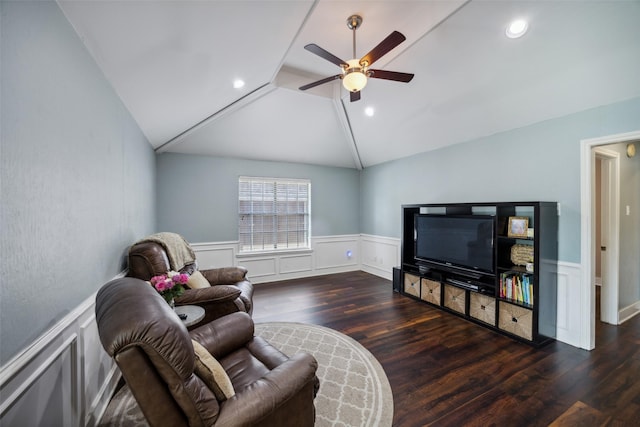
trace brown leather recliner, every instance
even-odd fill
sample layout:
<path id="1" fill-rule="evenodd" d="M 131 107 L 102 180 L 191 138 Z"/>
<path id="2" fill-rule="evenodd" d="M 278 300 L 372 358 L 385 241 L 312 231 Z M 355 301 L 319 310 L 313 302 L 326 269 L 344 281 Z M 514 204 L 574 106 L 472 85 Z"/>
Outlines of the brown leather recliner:
<path id="1" fill-rule="evenodd" d="M 301 353 L 289 358 L 259 337 L 254 337 L 254 327 L 250 316 L 241 312 L 228 315 L 188 332 L 183 323 L 160 296 L 145 282 L 132 278 L 121 278 L 109 282 L 100 289 L 96 298 L 96 318 L 101 342 L 108 354 L 113 357 L 144 415 L 151 426 L 313 426 L 315 418 L 314 399 L 318 389 L 317 361 L 308 353 Z M 220 402 L 195 372 L 195 356 L 191 338 L 200 343 L 219 361 L 229 377 L 236 395 Z"/>
<path id="2" fill-rule="evenodd" d="M 175 305 L 197 305 L 205 308 L 205 316 L 198 325 L 206 323 L 228 314 L 240 311 L 245 312 L 251 315 L 253 310 L 253 284 L 246 278 L 247 270 L 243 267 L 225 267 L 199 271 L 211 285 L 211 288 L 195 289 L 186 289 L 183 295 L 175 299 Z M 128 257 L 128 276 L 147 281 L 153 276 L 162 275 L 173 269 L 182 273 L 191 274 L 198 270 L 197 260 L 176 269 L 171 266 L 165 247 L 158 243 L 147 241 L 142 241 L 130 246 Z M 181 236 L 170 233 L 182 238 Z"/>

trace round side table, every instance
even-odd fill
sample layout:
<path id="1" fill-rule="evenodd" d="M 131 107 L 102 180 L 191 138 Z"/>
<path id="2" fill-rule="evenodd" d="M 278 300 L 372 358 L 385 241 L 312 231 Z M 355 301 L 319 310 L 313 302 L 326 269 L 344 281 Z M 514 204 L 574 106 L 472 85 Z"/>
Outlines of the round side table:
<path id="1" fill-rule="evenodd" d="M 205 315 L 205 311 L 202 307 L 193 305 L 183 305 L 181 306 L 176 306 L 175 309 L 176 314 L 186 314 L 186 319 L 183 319 L 183 322 L 187 328 L 188 327 L 196 324 L 202 320 Z"/>

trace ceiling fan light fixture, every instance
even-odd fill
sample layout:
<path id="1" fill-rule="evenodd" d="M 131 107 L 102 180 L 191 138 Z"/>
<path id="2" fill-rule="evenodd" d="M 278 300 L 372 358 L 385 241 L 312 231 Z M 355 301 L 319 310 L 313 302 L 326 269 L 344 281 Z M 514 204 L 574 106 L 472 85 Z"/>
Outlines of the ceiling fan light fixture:
<path id="1" fill-rule="evenodd" d="M 342 79 L 343 85 L 348 91 L 353 92 L 357 92 L 363 89 L 367 85 L 368 78 L 365 67 L 361 67 L 358 59 L 352 59 L 347 61 L 348 67 L 344 70 L 344 74 Z"/>

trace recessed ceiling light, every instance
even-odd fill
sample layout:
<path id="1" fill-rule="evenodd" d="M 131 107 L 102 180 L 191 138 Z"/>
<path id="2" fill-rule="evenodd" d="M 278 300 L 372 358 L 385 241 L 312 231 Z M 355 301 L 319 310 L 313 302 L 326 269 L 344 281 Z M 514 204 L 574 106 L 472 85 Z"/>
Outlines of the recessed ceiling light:
<path id="1" fill-rule="evenodd" d="M 238 89 L 242 88 L 245 84 L 245 82 L 244 81 L 240 79 L 235 79 L 233 83 L 233 87 L 236 89 Z"/>
<path id="2" fill-rule="evenodd" d="M 518 19 L 510 23 L 507 28 L 505 33 L 507 37 L 513 39 L 521 37 L 525 34 L 528 29 L 528 22 L 522 19 Z"/>
<path id="3" fill-rule="evenodd" d="M 370 117 L 374 116 L 375 112 L 374 108 L 372 107 L 366 107 L 364 111 L 366 115 Z"/>

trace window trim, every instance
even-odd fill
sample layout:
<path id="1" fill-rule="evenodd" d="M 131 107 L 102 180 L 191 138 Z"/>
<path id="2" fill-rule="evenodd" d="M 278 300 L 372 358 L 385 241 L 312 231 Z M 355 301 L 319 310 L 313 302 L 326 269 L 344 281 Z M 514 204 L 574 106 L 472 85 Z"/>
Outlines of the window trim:
<path id="1" fill-rule="evenodd" d="M 238 177 L 238 190 L 237 194 L 238 206 L 237 222 L 238 240 L 238 250 L 237 257 L 265 254 L 299 253 L 312 251 L 311 244 L 311 190 L 311 180 L 307 178 L 281 178 L 271 177 L 249 176 L 242 175 Z M 277 236 L 273 247 L 267 248 L 263 247 L 256 249 L 243 249 L 241 227 L 241 217 L 246 214 L 241 213 L 241 186 L 243 181 L 248 182 L 257 182 L 270 184 L 274 184 L 274 205 L 278 203 L 277 194 L 278 185 L 297 184 L 295 185 L 303 184 L 307 186 L 306 210 L 303 214 L 306 218 L 306 236 L 305 246 L 291 247 L 278 247 Z M 277 235 L 278 231 L 277 226 L 277 218 L 287 216 L 284 214 L 278 214 L 277 206 L 273 206 L 275 207 L 273 214 L 275 218 L 276 228 L 273 232 Z"/>

